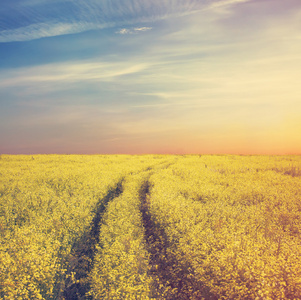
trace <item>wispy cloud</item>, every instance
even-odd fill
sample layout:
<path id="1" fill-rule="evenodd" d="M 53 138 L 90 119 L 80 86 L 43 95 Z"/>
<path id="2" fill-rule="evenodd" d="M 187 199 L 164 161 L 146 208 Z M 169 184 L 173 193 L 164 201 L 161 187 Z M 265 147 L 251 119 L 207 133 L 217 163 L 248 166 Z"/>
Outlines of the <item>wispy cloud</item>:
<path id="1" fill-rule="evenodd" d="M 23 27 L 11 30 L 6 30 L 0 31 L 0 42 L 27 41 L 41 38 L 50 37 L 61 35 L 78 33 L 94 29 L 102 29 L 109 25 L 102 24 L 104 25 L 90 23 L 86 22 L 79 22 L 75 23 L 39 23 L 33 24 Z"/>
<path id="2" fill-rule="evenodd" d="M 13 3 L 8 2 L 3 4 L 0 16 L 0 42 L 25 41 L 61 35 L 78 33 L 94 29 L 99 29 L 132 25 L 150 22 L 174 16 L 184 15 L 193 13 L 197 11 L 227 6 L 248 1 L 249 0 L 216 0 L 210 3 L 204 0 L 155 0 L 151 1 L 147 0 L 130 0 L 126 2 L 119 0 L 106 0 L 100 1 L 92 0 L 82 1 L 68 0 L 51 1 L 51 3 L 46 1 L 32 1 L 15 2 Z M 150 30 L 152 27 L 142 26 L 138 26 L 131 29 L 122 28 L 118 33 L 123 34 Z"/>
<path id="3" fill-rule="evenodd" d="M 102 81 L 106 82 L 114 80 L 118 77 L 138 73 L 148 68 L 148 64 L 140 62 L 134 63 L 130 61 L 126 62 L 118 62 L 114 63 L 104 62 L 90 62 L 84 63 L 80 62 L 62 63 L 22 68 L 15 70 L 8 70 L 0 75 L 1 80 L 0 82 L 0 86 L 4 88 L 15 86 L 22 86 L 31 84 L 33 85 L 41 83 L 61 83 L 65 82 L 72 83 L 90 81 Z"/>
<path id="4" fill-rule="evenodd" d="M 134 32 L 135 31 L 141 32 L 142 30 L 142 32 L 147 31 L 152 29 L 152 27 L 138 27 L 134 28 Z"/>
<path id="5" fill-rule="evenodd" d="M 133 32 L 131 30 L 124 28 L 121 29 L 117 31 L 116 32 L 116 33 L 124 35 L 122 34 L 130 34 Z"/>
<path id="6" fill-rule="evenodd" d="M 129 29 L 127 28 L 123 28 L 117 31 L 116 32 L 116 33 L 124 35 L 125 34 L 130 34 L 144 32 L 151 30 L 152 30 L 152 27 L 137 27 Z"/>
<path id="7" fill-rule="evenodd" d="M 221 1 L 216 1 L 209 5 L 208 8 L 211 9 L 211 8 L 224 7 L 230 6 L 242 3 L 245 3 L 250 1 L 252 0 L 219 0 Z"/>

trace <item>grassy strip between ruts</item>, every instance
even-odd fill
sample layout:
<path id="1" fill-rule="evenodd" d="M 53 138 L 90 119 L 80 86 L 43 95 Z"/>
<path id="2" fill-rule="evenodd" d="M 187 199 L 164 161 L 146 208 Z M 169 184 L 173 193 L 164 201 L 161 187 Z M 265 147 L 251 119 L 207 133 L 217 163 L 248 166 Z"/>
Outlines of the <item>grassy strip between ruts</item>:
<path id="1" fill-rule="evenodd" d="M 148 274 L 149 268 L 149 255 L 146 249 L 144 230 L 142 218 L 140 193 L 141 187 L 149 176 L 149 172 L 144 172 L 139 174 L 128 176 L 123 183 L 123 194 L 109 203 L 100 228 L 100 239 L 97 253 L 95 257 L 94 269 L 91 274 L 91 290 L 89 295 L 95 299 L 149 299 L 151 283 L 151 279 Z"/>

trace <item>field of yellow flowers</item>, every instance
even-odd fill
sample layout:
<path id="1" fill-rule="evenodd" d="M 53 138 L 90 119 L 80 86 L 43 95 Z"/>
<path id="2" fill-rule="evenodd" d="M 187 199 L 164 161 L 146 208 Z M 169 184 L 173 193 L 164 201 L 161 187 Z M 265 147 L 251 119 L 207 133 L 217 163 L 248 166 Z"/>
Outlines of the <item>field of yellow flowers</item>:
<path id="1" fill-rule="evenodd" d="M 217 299 L 301 299 L 301 156 L 293 156 L 161 155 L 132 156 L 128 155 L 47 155 L 22 156 L 0 155 L 0 299 Z"/>

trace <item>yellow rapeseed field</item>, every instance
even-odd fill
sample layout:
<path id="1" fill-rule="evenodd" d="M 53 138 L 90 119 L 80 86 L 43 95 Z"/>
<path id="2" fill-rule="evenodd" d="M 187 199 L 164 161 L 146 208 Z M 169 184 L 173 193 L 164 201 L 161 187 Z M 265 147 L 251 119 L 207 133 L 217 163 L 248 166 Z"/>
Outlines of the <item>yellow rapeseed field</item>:
<path id="1" fill-rule="evenodd" d="M 273 156 L 147 155 L 143 156 L 117 155 L 16 155 L 0 155 L 0 299 L 199 299 L 301 299 L 301 156 Z"/>

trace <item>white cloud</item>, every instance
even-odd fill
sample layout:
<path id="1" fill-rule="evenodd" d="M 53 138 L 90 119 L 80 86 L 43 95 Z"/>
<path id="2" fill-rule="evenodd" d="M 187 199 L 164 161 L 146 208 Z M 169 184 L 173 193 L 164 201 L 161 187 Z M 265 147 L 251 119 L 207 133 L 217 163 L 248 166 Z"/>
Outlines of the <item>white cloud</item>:
<path id="1" fill-rule="evenodd" d="M 116 32 L 116 33 L 124 35 L 125 34 L 130 34 L 133 32 L 131 30 L 124 28 L 121 29 L 117 31 Z"/>
<path id="2" fill-rule="evenodd" d="M 4 88 L 19 87 L 32 87 L 34 91 L 49 92 L 51 89 L 55 90 L 58 86 L 68 84 L 88 82 L 107 82 L 115 80 L 121 76 L 129 75 L 141 72 L 145 70 L 149 67 L 149 64 L 136 61 L 124 61 L 122 62 L 111 63 L 105 62 L 89 62 L 83 63 L 77 62 L 63 63 L 59 63 L 48 65 L 44 65 L 32 67 L 21 68 L 14 70 L 3 71 L 0 75 L 0 87 Z M 48 84 L 50 86 L 50 90 L 47 87 Z"/>
<path id="3" fill-rule="evenodd" d="M 235 4 L 245 3 L 250 1 L 252 0 L 220 0 L 222 1 L 217 1 L 213 3 L 210 6 L 209 4 L 209 8 L 213 8 L 226 6 L 237 5 Z"/>
<path id="4" fill-rule="evenodd" d="M 137 27 L 133 29 L 135 30 L 133 31 L 139 31 L 137 32 L 142 31 L 147 31 L 152 29 L 152 27 Z"/>
<path id="5" fill-rule="evenodd" d="M 108 0 L 98 1 L 94 0 L 80 1 L 52 1 L 50 6 L 47 1 L 39 1 L 32 0 L 19 4 L 6 4 L 4 12 L 0 13 L 0 20 L 3 16 L 3 22 L 2 31 L 0 28 L 0 42 L 27 41 L 41 38 L 61 35 L 78 33 L 93 29 L 132 25 L 156 21 L 176 16 L 188 15 L 207 8 L 219 7 L 246 1 L 248 0 L 227 0 L 215 2 L 209 5 L 207 1 L 193 0 L 155 0 L 151 1 L 147 0 L 130 0 L 126 3 L 122 0 Z M 123 34 L 151 30 L 151 27 L 134 27 L 130 29 L 123 28 L 117 32 Z M 15 24 L 11 28 L 10 24 Z"/>
<path id="6" fill-rule="evenodd" d="M 122 34 L 122 35 L 126 34 L 130 34 L 144 32 L 151 30 L 152 30 L 152 27 L 137 27 L 129 29 L 127 28 L 123 28 L 115 32 L 118 34 Z"/>
<path id="7" fill-rule="evenodd" d="M 96 24 L 85 22 L 80 22 L 76 23 L 40 23 L 29 25 L 28 26 L 15 29 L 7 30 L 0 31 L 0 43 L 18 41 L 28 41 L 41 38 L 57 36 L 61 35 L 78 33 L 94 29 L 102 29 L 109 25 L 104 25 Z"/>

